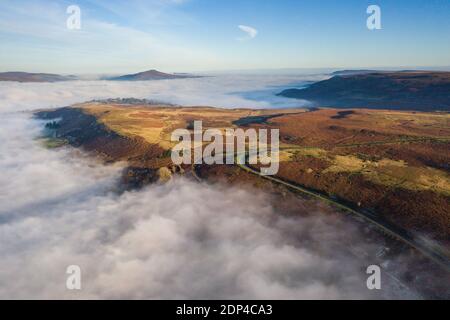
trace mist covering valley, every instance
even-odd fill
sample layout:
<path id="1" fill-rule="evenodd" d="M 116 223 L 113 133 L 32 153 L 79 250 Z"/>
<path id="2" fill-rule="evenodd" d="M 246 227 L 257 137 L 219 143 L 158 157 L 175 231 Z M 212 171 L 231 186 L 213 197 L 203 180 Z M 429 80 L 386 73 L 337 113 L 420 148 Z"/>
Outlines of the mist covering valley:
<path id="1" fill-rule="evenodd" d="M 146 98 L 184 105 L 236 108 L 301 107 L 308 103 L 274 96 L 280 87 L 292 87 L 293 83 L 322 80 L 324 75 L 299 76 L 295 75 L 224 75 L 215 77 L 146 82 L 77 81 L 37 84 L 0 82 L 0 113 L 3 121 L 0 130 L 0 260 L 0 298 L 92 298 L 159 299 L 164 298 L 309 299 L 420 298 L 420 294 L 396 281 L 387 281 L 382 291 L 368 291 L 366 285 L 366 270 L 383 244 L 371 243 L 360 225 L 333 213 L 334 209 L 311 200 L 305 201 L 297 216 L 287 216 L 273 208 L 271 195 L 259 190 L 193 182 L 183 178 L 177 178 L 164 185 L 153 185 L 138 191 L 117 192 L 116 186 L 125 164 L 104 165 L 79 150 L 68 147 L 54 150 L 45 149 L 39 139 L 45 122 L 33 119 L 30 111 L 45 108 L 61 107 L 90 100 L 123 97 Z M 66 267 L 73 264 L 81 266 L 83 274 L 83 291 L 71 292 L 65 289 Z M 396 266 L 396 277 L 407 271 L 402 256 L 397 256 L 390 264 Z"/>

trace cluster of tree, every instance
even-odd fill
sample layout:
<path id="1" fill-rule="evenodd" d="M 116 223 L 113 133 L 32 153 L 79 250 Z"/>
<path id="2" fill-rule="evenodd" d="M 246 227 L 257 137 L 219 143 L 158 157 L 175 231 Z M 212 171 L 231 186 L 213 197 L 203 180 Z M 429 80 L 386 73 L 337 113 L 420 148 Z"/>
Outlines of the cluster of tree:
<path id="1" fill-rule="evenodd" d="M 168 103 L 160 101 L 149 99 L 126 98 L 110 98 L 108 99 L 92 100 L 91 102 L 110 104 L 116 104 L 137 105 L 169 105 L 173 106 L 173 104 Z"/>
<path id="2" fill-rule="evenodd" d="M 58 122 L 57 121 L 54 121 L 46 123 L 45 128 L 53 130 L 58 129 L 60 126 Z"/>

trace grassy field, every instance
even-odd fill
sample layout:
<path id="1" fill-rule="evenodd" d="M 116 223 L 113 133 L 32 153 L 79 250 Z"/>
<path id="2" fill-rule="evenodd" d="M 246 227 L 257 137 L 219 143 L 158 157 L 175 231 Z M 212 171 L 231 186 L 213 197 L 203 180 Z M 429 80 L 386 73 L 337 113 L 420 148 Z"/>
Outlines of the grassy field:
<path id="1" fill-rule="evenodd" d="M 238 127 L 232 123 L 241 118 L 262 116 L 277 113 L 293 113 L 304 112 L 304 110 L 271 110 L 225 109 L 202 107 L 195 108 L 195 107 L 188 108 L 157 106 L 153 106 L 149 108 L 145 106 L 135 106 L 107 105 L 99 103 L 85 104 L 79 106 L 88 113 L 95 116 L 102 123 L 112 130 L 122 135 L 129 136 L 139 136 L 143 138 L 151 144 L 157 144 L 165 150 L 171 149 L 175 143 L 171 142 L 171 134 L 175 129 L 182 128 L 188 128 L 193 121 L 203 121 L 203 129 L 214 128 L 221 129 Z"/>

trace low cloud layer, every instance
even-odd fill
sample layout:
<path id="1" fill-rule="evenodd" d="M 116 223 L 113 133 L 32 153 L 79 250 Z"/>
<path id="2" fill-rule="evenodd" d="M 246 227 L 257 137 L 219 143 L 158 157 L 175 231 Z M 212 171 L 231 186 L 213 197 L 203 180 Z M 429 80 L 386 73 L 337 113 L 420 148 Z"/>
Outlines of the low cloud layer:
<path id="1" fill-rule="evenodd" d="M 0 246 L 0 298 L 262 298 L 350 298 L 369 297 L 369 291 L 365 287 L 364 271 L 354 258 L 342 256 L 342 247 L 350 239 L 347 234 L 359 234 L 352 227 L 332 218 L 317 217 L 305 218 L 287 218 L 275 212 L 266 194 L 217 186 L 213 187 L 179 179 L 167 185 L 150 187 L 142 191 L 118 195 L 112 192 L 113 181 L 119 178 L 120 168 L 95 164 L 82 157 L 73 158 L 74 152 L 69 150 L 51 151 L 43 149 L 34 141 L 29 141 L 25 131 L 37 132 L 37 125 L 20 116 L 10 118 L 1 126 L 0 137 L 7 143 L 2 145 L 0 167 L 5 174 L 1 176 Z M 65 290 L 66 268 L 70 265 L 79 265 L 82 270 L 83 291 L 75 293 Z"/>
<path id="2" fill-rule="evenodd" d="M 308 102 L 274 96 L 284 89 L 296 85 L 300 85 L 306 81 L 323 79 L 324 75 L 231 75 L 212 75 L 204 78 L 137 82 L 105 81 L 76 81 L 52 83 L 28 83 L 0 82 L 0 101 L 4 102 L 0 107 L 0 112 L 11 111 L 30 110 L 38 108 L 59 107 L 94 99 L 114 98 L 123 97 L 148 98 L 183 105 L 210 106 L 232 108 L 260 108 L 301 107 L 307 105 Z"/>
<path id="3" fill-rule="evenodd" d="M 212 93 L 197 97 L 200 86 L 184 87 L 182 83 L 155 82 L 150 85 L 138 83 L 77 82 L 56 84 L 0 84 L 2 123 L 0 127 L 0 250 L 0 298 L 65 298 L 124 298 L 128 299 L 191 298 L 324 299 L 390 297 L 393 293 L 388 287 L 380 293 L 367 290 L 365 268 L 369 263 L 363 255 L 351 253 L 355 248 L 366 253 L 374 254 L 378 247 L 368 243 L 354 225 L 341 219 L 339 215 L 323 215 L 321 206 L 311 202 L 298 210 L 309 215 L 286 216 L 273 208 L 270 196 L 260 191 L 201 184 L 179 178 L 166 185 L 154 185 L 140 191 L 116 194 L 114 188 L 121 174 L 122 164 L 107 166 L 97 163 L 79 151 L 68 148 L 57 150 L 45 150 L 37 139 L 42 123 L 31 119 L 29 114 L 11 111 L 66 105 L 81 99 L 114 96 L 140 96 L 150 98 L 163 98 L 185 99 L 196 105 L 196 99 L 213 99 Z M 82 291 L 66 290 L 66 268 L 70 265 L 80 265 L 82 272 Z M 224 94 L 217 94 L 221 103 L 240 103 L 249 102 L 241 97 Z M 204 81 L 207 90 L 218 85 L 207 86 L 208 80 L 189 80 Z M 158 91 L 162 97 L 155 97 L 149 93 Z M 172 95 L 173 87 L 181 88 Z"/>

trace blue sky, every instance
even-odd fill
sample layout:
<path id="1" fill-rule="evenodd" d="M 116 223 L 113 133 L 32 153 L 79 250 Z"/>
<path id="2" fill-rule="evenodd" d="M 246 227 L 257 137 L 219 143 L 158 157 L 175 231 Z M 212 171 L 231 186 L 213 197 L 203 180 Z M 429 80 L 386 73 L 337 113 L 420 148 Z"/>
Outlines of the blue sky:
<path id="1" fill-rule="evenodd" d="M 0 0 L 0 71 L 14 70 L 40 72 L 75 73 L 116 73 L 140 71 L 152 68 L 173 72 L 293 68 L 330 68 L 442 66 L 450 66 L 450 0 L 348 0 L 344 1 L 324 0 L 132 0 L 125 1 L 109 0 L 100 1 L 88 0 L 55 1 L 49 0 L 20 0 L 14 1 Z M 381 7 L 382 30 L 369 31 L 366 26 L 367 8 L 371 3 Z M 67 15 L 66 8 L 74 4 L 81 8 L 81 30 L 69 30 L 66 26 Z M 255 30 L 252 37 L 238 26 L 245 26 L 244 30 Z"/>

